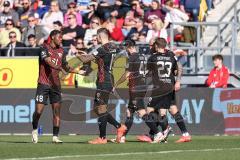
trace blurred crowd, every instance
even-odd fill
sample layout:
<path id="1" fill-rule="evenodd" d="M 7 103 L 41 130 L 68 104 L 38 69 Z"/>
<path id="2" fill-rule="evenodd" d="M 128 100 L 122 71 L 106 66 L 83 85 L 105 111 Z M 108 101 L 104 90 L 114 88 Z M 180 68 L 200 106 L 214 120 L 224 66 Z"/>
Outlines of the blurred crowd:
<path id="1" fill-rule="evenodd" d="M 100 27 L 104 27 L 108 29 L 113 41 L 121 42 L 127 39 L 131 39 L 143 43 L 151 43 L 152 39 L 159 37 L 164 38 L 170 42 L 170 24 L 173 22 L 204 21 L 205 15 L 210 14 L 213 7 L 213 0 L 0 0 L 0 44 L 1 48 L 8 48 L 1 52 L 1 56 L 24 56 L 24 51 L 11 51 L 16 47 L 27 47 L 36 48 L 48 41 L 49 34 L 53 29 L 61 30 L 63 34 L 63 47 L 69 47 L 78 45 L 84 48 L 89 48 L 93 45 L 97 45 L 96 32 Z M 178 25 L 174 25 L 174 40 L 191 43 L 195 41 L 194 28 Z"/>

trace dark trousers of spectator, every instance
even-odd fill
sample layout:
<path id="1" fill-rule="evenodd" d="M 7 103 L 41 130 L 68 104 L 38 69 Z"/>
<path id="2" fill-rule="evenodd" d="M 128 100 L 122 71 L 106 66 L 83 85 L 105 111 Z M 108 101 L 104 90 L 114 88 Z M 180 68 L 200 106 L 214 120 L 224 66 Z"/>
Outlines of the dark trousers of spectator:
<path id="1" fill-rule="evenodd" d="M 207 5 L 208 9 L 209 12 L 212 8 L 212 2 L 213 4 L 212 0 L 206 0 Z"/>
<path id="2" fill-rule="evenodd" d="M 188 13 L 190 13 L 194 22 L 198 22 L 199 10 L 199 8 L 187 8 L 184 10 Z"/>

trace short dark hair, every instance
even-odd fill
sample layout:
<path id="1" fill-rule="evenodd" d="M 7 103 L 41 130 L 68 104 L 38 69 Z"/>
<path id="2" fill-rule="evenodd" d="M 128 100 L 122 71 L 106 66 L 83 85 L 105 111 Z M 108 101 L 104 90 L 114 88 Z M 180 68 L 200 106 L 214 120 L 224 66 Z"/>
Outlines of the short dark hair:
<path id="1" fill-rule="evenodd" d="M 59 21 L 54 21 L 53 24 L 57 25 L 62 27 L 63 26 L 61 22 Z"/>
<path id="2" fill-rule="evenodd" d="M 9 37 L 10 35 L 10 34 L 14 34 L 17 35 L 15 31 L 11 31 L 10 33 L 9 31 Z"/>
<path id="3" fill-rule="evenodd" d="M 33 34 L 29 34 L 31 35 L 28 35 L 28 40 L 32 38 L 36 39 L 35 38 L 37 37 Z"/>
<path id="4" fill-rule="evenodd" d="M 8 18 L 7 20 L 6 18 L 5 24 L 5 26 L 7 22 L 11 22 L 14 28 L 14 23 L 13 19 Z"/>
<path id="5" fill-rule="evenodd" d="M 57 30 L 53 30 L 52 32 L 51 30 L 50 37 L 52 40 L 52 37 L 58 35 L 56 34 L 61 34 L 61 31 Z"/>
<path id="6" fill-rule="evenodd" d="M 224 61 L 222 60 L 224 60 L 222 55 L 221 54 L 217 54 L 213 56 L 212 59 L 213 61 L 217 59 Z"/>
<path id="7" fill-rule="evenodd" d="M 159 48 L 164 48 L 162 49 L 166 48 L 167 45 L 167 41 L 163 38 L 156 38 L 154 44 L 154 46 L 157 46 Z"/>

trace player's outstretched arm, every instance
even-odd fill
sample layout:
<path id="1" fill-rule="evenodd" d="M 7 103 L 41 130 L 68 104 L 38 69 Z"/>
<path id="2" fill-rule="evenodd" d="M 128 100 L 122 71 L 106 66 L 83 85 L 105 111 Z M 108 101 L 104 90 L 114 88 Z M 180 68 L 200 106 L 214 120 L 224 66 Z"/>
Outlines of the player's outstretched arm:
<path id="1" fill-rule="evenodd" d="M 127 78 L 128 80 L 128 78 L 130 74 L 130 72 L 129 71 L 125 71 L 125 72 L 121 77 L 115 84 L 113 90 L 114 92 L 115 88 L 118 88 L 116 87 L 123 83 Z"/>
<path id="2" fill-rule="evenodd" d="M 78 59 L 84 63 L 86 63 L 92 61 L 96 59 L 94 56 L 95 55 L 89 54 L 85 53 L 87 52 L 82 51 L 83 54 L 81 54 L 77 53 L 76 56 Z"/>
<path id="3" fill-rule="evenodd" d="M 181 63 L 179 62 L 177 62 L 177 69 L 176 80 L 180 82 L 181 80 L 182 75 L 183 71 L 183 68 Z"/>
<path id="4" fill-rule="evenodd" d="M 78 71 L 73 68 L 74 67 L 69 66 L 69 65 L 66 59 L 66 57 L 67 56 L 63 57 L 62 62 L 62 72 L 65 74 L 69 73 L 73 73 L 82 75 L 85 74 L 85 71 L 82 70 Z"/>

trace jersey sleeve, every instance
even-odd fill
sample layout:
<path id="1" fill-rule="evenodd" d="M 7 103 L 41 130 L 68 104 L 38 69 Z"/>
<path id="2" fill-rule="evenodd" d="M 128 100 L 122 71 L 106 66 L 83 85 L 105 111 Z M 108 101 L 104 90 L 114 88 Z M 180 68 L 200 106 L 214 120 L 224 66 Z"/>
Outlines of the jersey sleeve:
<path id="1" fill-rule="evenodd" d="M 43 47 L 41 47 L 40 50 L 41 50 L 40 59 L 43 60 L 48 57 L 50 57 L 50 56 L 47 49 Z"/>
<path id="2" fill-rule="evenodd" d="M 104 57 L 105 53 L 104 52 L 101 48 L 101 47 L 98 48 L 93 50 L 91 53 L 96 59 L 100 59 L 100 58 Z"/>

